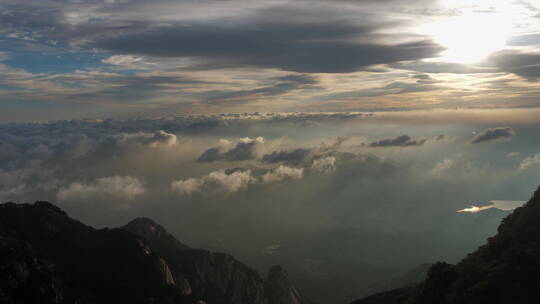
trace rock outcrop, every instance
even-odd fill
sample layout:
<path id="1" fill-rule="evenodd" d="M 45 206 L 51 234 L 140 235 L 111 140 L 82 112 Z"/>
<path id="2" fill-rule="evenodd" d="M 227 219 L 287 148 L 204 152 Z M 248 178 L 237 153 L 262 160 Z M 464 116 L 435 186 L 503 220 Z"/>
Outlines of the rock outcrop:
<path id="1" fill-rule="evenodd" d="M 274 266 L 269 271 L 267 279 L 265 283 L 265 291 L 269 300 L 269 304 L 290 304 L 288 303 L 298 304 L 303 303 L 301 295 L 292 283 L 286 271 L 282 267 L 278 266 Z"/>
<path id="2" fill-rule="evenodd" d="M 165 259 L 170 268 L 176 281 L 181 283 L 183 293 L 195 301 L 203 301 L 207 303 L 226 304 L 224 303 L 236 304 L 247 303 L 260 304 L 267 303 L 262 280 L 256 271 L 249 268 L 230 255 L 223 253 L 214 253 L 199 249 L 192 249 L 178 241 L 161 226 L 147 218 L 137 218 L 121 228 L 130 232 L 145 240 L 154 251 Z"/>

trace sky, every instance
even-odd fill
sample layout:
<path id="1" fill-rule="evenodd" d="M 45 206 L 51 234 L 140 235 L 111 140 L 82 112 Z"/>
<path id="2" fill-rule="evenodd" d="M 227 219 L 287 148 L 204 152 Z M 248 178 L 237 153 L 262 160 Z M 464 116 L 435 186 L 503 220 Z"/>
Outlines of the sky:
<path id="1" fill-rule="evenodd" d="M 540 74 L 540 4 L 529 0 L 376 0 L 295 0 L 248 1 L 134 0 L 0 0 L 0 122 L 41 121 L 80 118 L 125 118 L 158 116 L 172 113 L 197 114 L 260 112 L 318 112 L 472 108 L 532 108 L 538 105 L 538 78 Z"/>
<path id="2" fill-rule="evenodd" d="M 134 0 L 74 1 L 61 0 L 0 0 L 0 201 L 31 202 L 47 199 L 75 218 L 96 227 L 117 227 L 141 216 L 153 218 L 189 246 L 231 253 L 263 274 L 275 263 L 286 267 L 301 290 L 319 303 L 346 303 L 373 292 L 400 273 L 437 260 L 456 262 L 495 234 L 502 218 L 527 201 L 540 182 L 540 48 L 540 5 L 538 1 L 454 0 L 333 0 L 201 1 Z"/>

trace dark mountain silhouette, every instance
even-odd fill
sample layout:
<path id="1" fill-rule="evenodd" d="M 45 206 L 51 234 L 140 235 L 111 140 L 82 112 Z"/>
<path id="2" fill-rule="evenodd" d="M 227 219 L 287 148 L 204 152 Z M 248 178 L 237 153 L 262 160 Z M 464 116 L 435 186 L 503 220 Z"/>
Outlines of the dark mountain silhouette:
<path id="1" fill-rule="evenodd" d="M 83 304 L 106 303 L 127 303 L 180 304 L 184 303 L 233 304 L 298 304 L 305 303 L 285 272 L 279 267 L 272 268 L 266 282 L 254 271 L 227 254 L 210 252 L 198 249 L 192 249 L 178 241 L 161 226 L 148 219 L 139 218 L 119 229 L 95 229 L 68 217 L 64 211 L 47 202 L 37 202 L 33 205 L 9 203 L 0 205 L 0 303 L 74 303 Z"/>
<path id="2" fill-rule="evenodd" d="M 354 304 L 459 304 L 481 304 L 485 303 L 496 304 L 527 304 L 540 303 L 540 187 L 523 207 L 518 208 L 503 220 L 498 229 L 498 233 L 493 237 L 488 239 L 487 243 L 466 257 L 456 265 L 440 262 L 432 265 L 425 280 L 418 284 L 377 294 L 354 302 Z"/>

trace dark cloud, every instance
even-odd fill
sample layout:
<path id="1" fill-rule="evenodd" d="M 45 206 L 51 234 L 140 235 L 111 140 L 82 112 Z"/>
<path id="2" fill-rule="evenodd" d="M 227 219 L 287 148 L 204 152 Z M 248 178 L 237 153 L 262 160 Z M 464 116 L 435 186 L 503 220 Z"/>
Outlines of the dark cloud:
<path id="1" fill-rule="evenodd" d="M 221 151 L 222 150 L 218 147 L 214 148 L 211 148 L 202 153 L 197 159 L 198 162 L 210 162 L 217 161 L 222 159 Z"/>
<path id="2" fill-rule="evenodd" d="M 412 146 L 422 146 L 428 140 L 424 138 L 422 138 L 413 140 L 410 136 L 406 135 L 402 135 L 392 139 L 384 139 L 379 141 L 373 142 L 368 145 L 371 147 L 386 147 L 399 146 L 403 147 Z"/>
<path id="3" fill-rule="evenodd" d="M 442 135 L 438 135 L 435 139 L 435 140 L 440 141 L 448 139 L 448 136 L 444 134 L 440 134 Z"/>
<path id="4" fill-rule="evenodd" d="M 486 64 L 494 65 L 504 72 L 512 73 L 522 77 L 530 81 L 534 81 L 540 78 L 540 54 L 536 53 L 530 53 L 515 51 L 502 51 L 493 55 L 488 59 Z"/>
<path id="5" fill-rule="evenodd" d="M 286 162 L 291 163 L 298 163 L 304 161 L 308 157 L 312 150 L 301 148 L 289 151 L 285 150 L 277 151 L 273 151 L 272 153 L 263 155 L 262 160 L 263 162 L 270 163 Z"/>
<path id="6" fill-rule="evenodd" d="M 256 158 L 255 151 L 256 145 L 264 142 L 263 138 L 260 137 L 255 139 L 246 138 L 242 139 L 232 148 L 222 153 L 220 148 L 211 148 L 202 153 L 198 158 L 196 162 L 203 162 L 226 161 L 241 161 L 254 159 Z"/>
<path id="7" fill-rule="evenodd" d="M 416 74 L 410 77 L 412 78 L 422 80 L 427 80 L 432 79 L 430 75 L 426 74 Z"/>
<path id="8" fill-rule="evenodd" d="M 523 46 L 540 45 L 540 34 L 526 34 L 528 35 L 524 35 L 516 36 L 512 37 L 507 41 L 508 45 L 517 46 Z"/>
<path id="9" fill-rule="evenodd" d="M 344 73 L 357 71 L 375 64 L 386 64 L 406 60 L 415 60 L 434 56 L 441 50 L 440 46 L 428 41 L 421 41 L 391 45 L 355 42 L 354 37 L 361 35 L 370 35 L 373 29 L 340 22 L 326 23 L 273 23 L 257 24 L 253 26 L 235 27 L 204 25 L 196 25 L 184 26 L 180 25 L 154 28 L 139 32 L 98 38 L 92 46 L 119 53 L 147 55 L 161 57 L 184 57 L 203 58 L 208 62 L 199 68 L 206 68 L 252 66 L 271 68 L 307 73 Z"/>
<path id="10" fill-rule="evenodd" d="M 474 137 L 472 141 L 475 144 L 489 141 L 500 140 L 510 140 L 516 134 L 513 128 L 509 127 L 499 127 L 495 128 L 492 128 L 484 130 Z"/>

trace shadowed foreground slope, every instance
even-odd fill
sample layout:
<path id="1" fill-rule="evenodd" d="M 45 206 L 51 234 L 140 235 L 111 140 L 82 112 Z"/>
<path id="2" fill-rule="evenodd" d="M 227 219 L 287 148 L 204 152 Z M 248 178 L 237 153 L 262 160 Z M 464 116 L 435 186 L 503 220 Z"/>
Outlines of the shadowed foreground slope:
<path id="1" fill-rule="evenodd" d="M 464 304 L 500 303 L 525 304 L 540 303 L 540 187 L 525 206 L 516 209 L 512 214 L 505 218 L 499 226 L 497 235 L 488 239 L 487 243 L 469 255 L 456 265 L 452 265 L 442 262 L 434 264 L 429 270 L 427 279 L 419 284 L 374 295 L 354 302 L 353 304 Z"/>
<path id="2" fill-rule="evenodd" d="M 94 229 L 68 217 L 62 210 L 47 202 L 37 202 L 33 205 L 9 203 L 0 205 L 0 303 L 76 303 L 83 304 L 106 303 L 158 303 L 259 304 L 298 304 L 305 303 L 290 281 L 285 271 L 278 267 L 280 274 L 276 275 L 276 269 L 272 269 L 266 282 L 258 274 L 229 255 L 190 248 L 177 240 L 162 227 L 148 219 L 136 219 L 120 229 Z"/>

